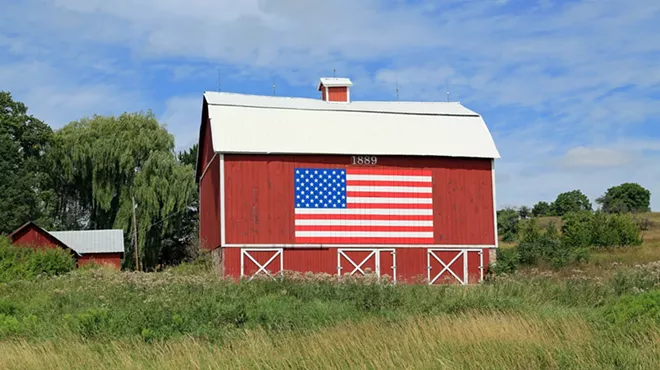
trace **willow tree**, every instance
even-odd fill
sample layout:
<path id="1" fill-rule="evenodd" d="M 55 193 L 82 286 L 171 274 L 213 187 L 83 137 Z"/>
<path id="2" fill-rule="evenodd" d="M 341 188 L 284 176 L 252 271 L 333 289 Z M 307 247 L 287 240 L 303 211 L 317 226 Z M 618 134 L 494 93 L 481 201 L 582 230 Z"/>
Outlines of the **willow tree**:
<path id="1" fill-rule="evenodd" d="M 119 116 L 95 116 L 70 123 L 55 133 L 51 155 L 56 186 L 60 193 L 57 210 L 58 218 L 64 220 L 70 211 L 77 214 L 66 222 L 77 223 L 78 227 L 92 229 L 123 228 L 128 241 L 132 240 L 133 199 L 136 204 L 138 239 L 141 263 L 147 270 L 160 263 L 164 247 L 163 236 L 171 232 L 179 215 L 184 214 L 193 199 L 195 187 L 192 166 L 181 163 L 174 152 L 174 137 L 159 123 L 151 111 L 144 113 L 125 113 Z M 132 243 L 127 243 L 126 266 L 134 265 Z"/>

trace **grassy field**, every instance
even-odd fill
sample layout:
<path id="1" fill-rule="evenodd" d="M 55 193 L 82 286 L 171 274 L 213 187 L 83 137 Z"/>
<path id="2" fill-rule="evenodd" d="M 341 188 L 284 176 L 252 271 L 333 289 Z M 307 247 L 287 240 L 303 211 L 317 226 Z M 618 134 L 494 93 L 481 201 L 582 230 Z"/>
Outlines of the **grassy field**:
<path id="1" fill-rule="evenodd" d="M 471 287 L 390 286 L 366 279 L 340 285 L 328 278 L 291 277 L 282 281 L 256 281 L 236 285 L 202 269 L 186 266 L 151 274 L 99 270 L 77 271 L 61 277 L 0 283 L 0 369 L 227 369 L 333 368 L 396 369 L 658 369 L 660 357 L 660 221 L 645 233 L 645 243 L 639 247 L 593 252 L 589 262 L 556 271 L 525 267 L 516 274 Z"/>

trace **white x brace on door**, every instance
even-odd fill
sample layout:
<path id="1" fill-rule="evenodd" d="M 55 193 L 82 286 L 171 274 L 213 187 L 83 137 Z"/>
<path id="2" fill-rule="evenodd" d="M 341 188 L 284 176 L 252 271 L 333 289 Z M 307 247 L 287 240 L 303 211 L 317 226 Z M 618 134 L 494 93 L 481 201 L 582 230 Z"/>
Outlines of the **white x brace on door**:
<path id="1" fill-rule="evenodd" d="M 435 284 L 442 279 L 445 282 L 452 282 L 456 281 L 463 285 L 470 283 L 470 277 L 475 278 L 475 271 L 469 271 L 470 261 L 473 261 L 472 265 L 473 269 L 478 268 L 476 275 L 478 275 L 478 281 L 483 281 L 483 252 L 479 250 L 457 249 L 429 249 L 427 253 L 428 279 L 429 284 Z M 475 263 L 474 258 L 479 258 L 478 267 Z"/>
<path id="2" fill-rule="evenodd" d="M 352 276 L 356 274 L 364 276 L 368 268 L 379 277 L 383 275 L 391 275 L 394 283 L 396 280 L 396 255 L 394 249 L 363 249 L 352 248 L 348 249 L 338 249 L 338 275 L 341 279 L 342 274 L 348 274 Z M 383 261 L 383 253 L 392 257 L 385 258 L 386 262 Z M 391 263 L 386 263 L 391 259 Z"/>
<path id="3" fill-rule="evenodd" d="M 241 249 L 241 277 L 249 277 L 248 281 L 260 274 L 268 276 L 275 279 L 275 276 L 281 274 L 283 270 L 283 248 L 275 248 L 273 249 Z"/>

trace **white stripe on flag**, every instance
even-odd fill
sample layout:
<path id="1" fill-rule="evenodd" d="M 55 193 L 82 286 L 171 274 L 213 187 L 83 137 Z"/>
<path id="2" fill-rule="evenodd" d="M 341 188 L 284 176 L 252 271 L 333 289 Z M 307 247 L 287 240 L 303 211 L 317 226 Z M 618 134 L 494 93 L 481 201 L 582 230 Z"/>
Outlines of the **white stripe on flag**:
<path id="1" fill-rule="evenodd" d="M 295 220 L 295 225 L 304 226 L 408 226 L 413 227 L 424 226 L 433 227 L 433 220 L 426 221 L 412 220 L 364 220 L 336 219 L 326 220 L 318 219 L 301 220 Z"/>
<path id="2" fill-rule="evenodd" d="M 417 187 L 395 186 L 349 186 L 345 187 L 347 191 L 362 192 L 380 192 L 403 193 L 432 193 L 432 186 L 424 187 Z"/>
<path id="3" fill-rule="evenodd" d="M 380 209 L 358 208 L 328 209 L 322 208 L 295 208 L 295 214 L 318 214 L 341 215 L 433 215 L 433 209 Z"/>
<path id="4" fill-rule="evenodd" d="M 359 237 L 370 238 L 433 238 L 433 232 L 372 232 L 350 231 L 295 231 L 295 237 L 335 237 L 337 238 L 346 237 L 361 238 Z"/>

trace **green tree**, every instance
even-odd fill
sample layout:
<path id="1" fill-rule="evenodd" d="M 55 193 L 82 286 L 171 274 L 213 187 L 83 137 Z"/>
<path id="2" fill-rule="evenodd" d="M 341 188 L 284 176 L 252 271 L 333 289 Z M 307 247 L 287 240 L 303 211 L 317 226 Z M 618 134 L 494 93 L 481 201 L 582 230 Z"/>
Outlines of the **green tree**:
<path id="1" fill-rule="evenodd" d="M 36 221 L 42 224 L 48 224 L 47 220 L 43 220 L 44 212 L 44 204 L 50 195 L 45 184 L 47 166 L 43 160 L 44 155 L 48 150 L 52 134 L 50 127 L 28 113 L 28 109 L 22 102 L 14 101 L 11 94 L 7 92 L 0 91 L 0 233 L 8 233 L 27 221 Z"/>
<path id="2" fill-rule="evenodd" d="M 59 189 L 54 212 L 62 223 L 77 223 L 82 228 L 96 229 L 107 228 L 119 228 L 124 230 L 129 242 L 132 237 L 132 226 L 133 198 L 138 206 L 136 210 L 140 260 L 145 269 L 150 269 L 164 262 L 169 247 L 166 236 L 171 233 L 181 220 L 195 193 L 193 168 L 179 161 L 174 151 L 174 138 L 156 119 L 152 112 L 139 112 L 106 117 L 97 115 L 68 124 L 55 134 L 50 161 L 56 170 L 53 176 L 53 184 Z M 132 242 L 128 244 L 125 266 L 134 266 Z M 74 219 L 65 219 L 69 210 L 79 211 Z"/>
<path id="3" fill-rule="evenodd" d="M 521 206 L 518 211 L 519 215 L 521 219 L 525 219 L 529 217 L 531 213 L 531 211 L 529 207 L 525 206 Z"/>
<path id="4" fill-rule="evenodd" d="M 603 211 L 608 213 L 645 212 L 650 212 L 650 200 L 651 194 L 649 190 L 636 183 L 624 183 L 617 186 L 610 187 L 604 195 L 596 199 L 596 203 L 600 204 Z"/>
<path id="5" fill-rule="evenodd" d="M 583 194 L 580 190 L 572 190 L 574 191 L 565 192 L 558 195 L 557 199 L 553 202 L 554 214 L 558 216 L 562 216 L 570 212 L 592 211 L 592 206 L 587 196 Z"/>
<path id="6" fill-rule="evenodd" d="M 591 246 L 593 231 L 592 229 L 593 225 L 594 214 L 587 211 L 582 211 L 580 212 L 573 212 L 565 214 L 562 218 L 562 243 L 574 248 L 586 248 Z"/>
<path id="7" fill-rule="evenodd" d="M 503 242 L 510 242 L 514 241 L 518 232 L 519 215 L 517 211 L 513 208 L 507 207 L 507 208 L 499 210 L 497 212 L 498 233 L 502 238 Z"/>
<path id="8" fill-rule="evenodd" d="M 181 210 L 181 214 L 174 218 L 172 227 L 164 234 L 162 239 L 163 247 L 162 251 L 161 262 L 167 265 L 174 265 L 184 261 L 192 262 L 199 254 L 199 245 L 198 241 L 199 225 L 199 219 L 198 215 L 199 203 L 198 188 L 194 186 L 190 204 Z M 189 167 L 194 172 L 197 159 L 198 145 L 196 144 L 190 148 L 177 154 L 177 158 L 181 165 Z"/>
<path id="9" fill-rule="evenodd" d="M 552 214 L 552 205 L 548 203 L 543 201 L 539 201 L 539 202 L 535 204 L 532 208 L 531 212 L 534 217 L 551 216 Z"/>

